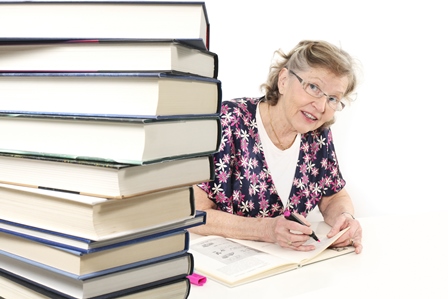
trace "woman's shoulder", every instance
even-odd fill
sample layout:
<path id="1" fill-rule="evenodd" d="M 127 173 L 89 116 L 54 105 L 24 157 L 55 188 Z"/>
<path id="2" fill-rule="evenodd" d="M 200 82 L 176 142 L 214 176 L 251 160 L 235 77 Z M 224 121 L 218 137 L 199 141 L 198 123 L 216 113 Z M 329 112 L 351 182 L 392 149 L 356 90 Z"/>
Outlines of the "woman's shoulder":
<path id="1" fill-rule="evenodd" d="M 246 115 L 250 117 L 255 115 L 256 109 L 258 104 L 261 100 L 261 98 L 240 97 L 242 98 L 235 98 L 223 101 L 221 108 L 221 115 L 230 115 L 228 113 L 240 115 L 238 116 Z"/>
<path id="2" fill-rule="evenodd" d="M 335 151 L 334 146 L 333 137 L 332 133 L 331 128 L 322 128 L 324 129 L 319 129 L 307 133 L 302 136 L 302 149 L 307 153 L 311 153 L 314 155 L 318 154 L 318 156 L 332 157 Z"/>
<path id="3" fill-rule="evenodd" d="M 313 140 L 325 138 L 331 138 L 332 140 L 332 135 L 331 128 L 329 127 L 325 128 L 322 128 L 311 131 L 305 134 L 304 135 L 303 137 L 308 140 Z"/>
<path id="4" fill-rule="evenodd" d="M 241 97 L 239 98 L 235 98 L 223 101 L 223 106 L 234 107 L 244 108 L 249 107 L 249 108 L 254 107 L 256 107 L 261 100 L 261 98 L 251 97 Z"/>

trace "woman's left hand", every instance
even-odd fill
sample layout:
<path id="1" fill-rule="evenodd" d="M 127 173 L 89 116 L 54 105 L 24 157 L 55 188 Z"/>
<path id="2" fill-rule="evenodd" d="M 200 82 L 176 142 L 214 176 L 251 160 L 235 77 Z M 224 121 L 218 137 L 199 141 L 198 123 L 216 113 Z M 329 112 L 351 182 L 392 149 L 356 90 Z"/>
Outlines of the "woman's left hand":
<path id="1" fill-rule="evenodd" d="M 341 236 L 332 246 L 335 247 L 339 247 L 354 246 L 357 254 L 361 253 L 363 248 L 362 243 L 362 228 L 358 220 L 354 219 L 349 215 L 344 213 L 339 216 L 336 221 L 329 233 L 327 235 L 328 238 L 330 238 L 337 234 L 340 231 L 348 227 L 350 227 L 348 231 Z"/>

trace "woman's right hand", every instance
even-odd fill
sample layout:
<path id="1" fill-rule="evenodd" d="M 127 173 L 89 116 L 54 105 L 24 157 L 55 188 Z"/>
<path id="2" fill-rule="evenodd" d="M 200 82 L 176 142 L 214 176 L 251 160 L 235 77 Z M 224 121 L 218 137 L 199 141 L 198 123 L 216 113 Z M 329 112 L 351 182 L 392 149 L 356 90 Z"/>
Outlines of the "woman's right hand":
<path id="1" fill-rule="evenodd" d="M 313 230 L 307 225 L 311 225 L 309 223 L 303 216 L 296 214 L 306 225 L 302 225 L 296 222 L 286 219 L 283 215 L 273 218 L 268 219 L 272 220 L 268 229 L 270 236 L 270 242 L 276 243 L 282 247 L 291 249 L 299 251 L 310 251 L 315 249 L 315 245 L 304 245 L 304 243 L 308 241 Z"/>

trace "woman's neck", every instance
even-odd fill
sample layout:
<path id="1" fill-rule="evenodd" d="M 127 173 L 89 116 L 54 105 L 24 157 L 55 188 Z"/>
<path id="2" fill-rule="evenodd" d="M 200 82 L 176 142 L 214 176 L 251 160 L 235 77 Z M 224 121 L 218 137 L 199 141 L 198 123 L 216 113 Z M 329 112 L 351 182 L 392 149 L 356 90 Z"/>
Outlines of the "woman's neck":
<path id="1" fill-rule="evenodd" d="M 285 118 L 282 114 L 279 106 L 271 106 L 269 103 L 265 102 L 262 105 L 263 113 L 261 114 L 264 126 L 269 137 L 273 143 L 276 147 L 282 150 L 286 150 L 290 148 L 293 144 L 297 136 L 295 132 L 290 130 L 286 130 L 286 125 Z"/>

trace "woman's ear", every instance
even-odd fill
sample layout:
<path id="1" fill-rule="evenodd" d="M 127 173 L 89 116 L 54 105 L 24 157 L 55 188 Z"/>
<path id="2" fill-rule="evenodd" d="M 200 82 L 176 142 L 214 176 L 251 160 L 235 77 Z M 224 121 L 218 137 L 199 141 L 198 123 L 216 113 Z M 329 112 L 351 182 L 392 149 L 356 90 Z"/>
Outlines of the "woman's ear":
<path id="1" fill-rule="evenodd" d="M 282 68 L 279 73 L 278 76 L 278 80 L 277 84 L 278 86 L 279 94 L 283 95 L 287 87 L 288 81 L 288 69 L 284 68 Z"/>

